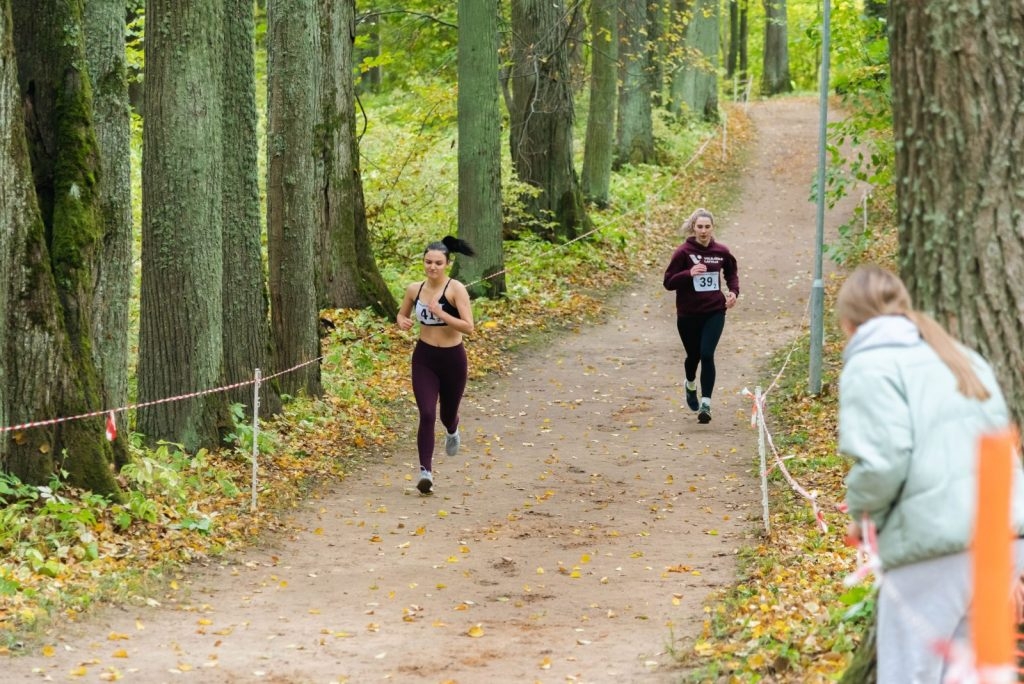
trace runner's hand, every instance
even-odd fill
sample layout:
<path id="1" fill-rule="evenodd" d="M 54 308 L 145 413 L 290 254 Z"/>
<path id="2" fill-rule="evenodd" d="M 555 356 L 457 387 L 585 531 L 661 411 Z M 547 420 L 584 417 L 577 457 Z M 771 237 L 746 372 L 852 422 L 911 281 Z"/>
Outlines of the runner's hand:
<path id="1" fill-rule="evenodd" d="M 737 300 L 737 296 L 733 292 L 729 292 L 725 294 L 726 304 L 726 309 L 732 308 L 736 304 Z"/>

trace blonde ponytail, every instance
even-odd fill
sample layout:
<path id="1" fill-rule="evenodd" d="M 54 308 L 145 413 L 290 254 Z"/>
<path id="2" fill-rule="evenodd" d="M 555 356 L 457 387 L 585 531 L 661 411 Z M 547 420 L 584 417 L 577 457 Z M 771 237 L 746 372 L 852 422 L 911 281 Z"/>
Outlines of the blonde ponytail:
<path id="1" fill-rule="evenodd" d="M 925 313 L 912 310 L 905 315 L 916 325 L 924 340 L 936 353 L 949 368 L 956 378 L 958 391 L 966 397 L 985 401 L 992 395 L 976 374 L 969 358 L 959 346 L 955 339 L 937 322 Z"/>
<path id="2" fill-rule="evenodd" d="M 913 309 L 908 291 L 902 281 L 893 273 L 876 265 L 868 264 L 859 267 L 847 277 L 838 294 L 836 308 L 838 317 L 856 328 L 874 317 L 886 315 L 903 315 L 915 324 L 924 340 L 948 367 L 956 378 L 958 391 L 966 397 L 985 401 L 992 395 L 978 377 L 968 357 L 955 340 L 940 324 L 926 314 Z"/>

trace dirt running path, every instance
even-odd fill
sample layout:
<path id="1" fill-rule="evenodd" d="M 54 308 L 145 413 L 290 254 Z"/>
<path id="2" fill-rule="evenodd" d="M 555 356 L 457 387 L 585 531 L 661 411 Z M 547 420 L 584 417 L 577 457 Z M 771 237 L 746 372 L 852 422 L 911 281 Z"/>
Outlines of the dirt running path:
<path id="1" fill-rule="evenodd" d="M 5 681 L 105 681 L 117 673 L 127 682 L 570 682 L 670 682 L 679 679 L 667 650 L 673 638 L 700 632 L 703 601 L 710 591 L 734 580 L 735 552 L 761 528 L 755 433 L 749 429 L 749 402 L 737 393 L 767 379 L 758 373 L 767 352 L 793 340 L 803 322 L 813 265 L 814 205 L 807 200 L 816 164 L 817 104 L 813 99 L 788 99 L 751 105 L 758 143 L 743 184 L 742 205 L 719 222 L 719 236 L 739 257 L 742 291 L 739 306 L 730 313 L 719 352 L 714 421 L 701 426 L 682 403 L 682 349 L 675 332 L 672 294 L 661 289 L 662 263 L 615 304 L 605 324 L 581 330 L 523 358 L 512 374 L 489 387 L 471 386 L 463 403 L 463 450 L 456 458 L 436 457 L 437 494 L 423 498 L 414 491 L 412 445 L 340 483 L 298 515 L 304 531 L 194 573 L 158 598 L 160 607 L 108 609 L 56 640 L 56 655 L 9 659 Z M 831 226 L 850 217 L 848 205 L 828 213 Z"/>

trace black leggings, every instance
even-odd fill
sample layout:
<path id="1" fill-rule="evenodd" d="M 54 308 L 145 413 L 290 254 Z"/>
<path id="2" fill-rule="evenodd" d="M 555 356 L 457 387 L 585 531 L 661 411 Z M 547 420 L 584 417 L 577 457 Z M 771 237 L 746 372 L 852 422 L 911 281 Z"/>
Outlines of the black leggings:
<path id="1" fill-rule="evenodd" d="M 467 356 L 463 343 L 453 347 L 436 347 L 418 340 L 412 356 L 412 386 L 419 413 L 417 444 L 420 466 L 432 471 L 432 458 L 435 441 L 435 427 L 438 403 L 440 403 L 440 419 L 449 434 L 455 432 L 459 423 L 459 406 L 467 382 L 468 370 Z"/>
<path id="2" fill-rule="evenodd" d="M 700 380 L 701 396 L 710 398 L 713 392 L 716 376 L 714 354 L 724 328 L 725 320 L 725 310 L 712 313 L 677 317 L 677 329 L 686 353 L 684 363 L 685 375 L 688 382 L 696 379 L 697 367 L 701 367 Z"/>

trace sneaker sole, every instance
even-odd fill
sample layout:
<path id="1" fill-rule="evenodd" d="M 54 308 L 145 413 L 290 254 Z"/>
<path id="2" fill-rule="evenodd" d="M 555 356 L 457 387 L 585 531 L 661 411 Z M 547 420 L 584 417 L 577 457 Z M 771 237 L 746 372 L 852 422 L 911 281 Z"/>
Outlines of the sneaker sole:
<path id="1" fill-rule="evenodd" d="M 706 413 L 700 413 L 698 416 L 698 422 L 702 424 L 706 424 L 711 422 L 711 415 Z"/>
<path id="2" fill-rule="evenodd" d="M 424 478 L 419 481 L 417 485 L 417 489 L 423 494 L 430 494 L 432 491 L 432 482 Z"/>

